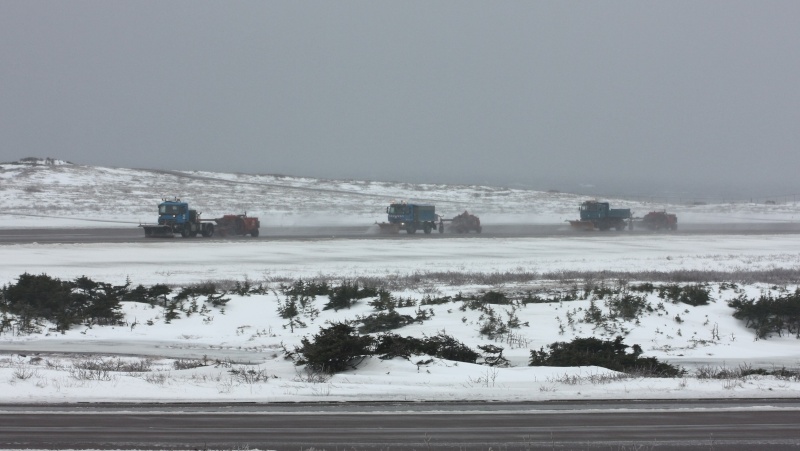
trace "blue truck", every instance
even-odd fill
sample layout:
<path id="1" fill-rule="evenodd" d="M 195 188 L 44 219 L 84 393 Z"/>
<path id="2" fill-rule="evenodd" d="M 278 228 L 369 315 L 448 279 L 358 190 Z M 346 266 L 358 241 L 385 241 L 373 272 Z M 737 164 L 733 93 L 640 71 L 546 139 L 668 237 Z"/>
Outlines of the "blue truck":
<path id="1" fill-rule="evenodd" d="M 158 206 L 159 213 L 157 224 L 140 224 L 147 238 L 166 237 L 172 237 L 176 233 L 181 234 L 184 238 L 189 237 L 194 237 L 200 234 L 205 237 L 210 237 L 214 235 L 214 227 L 213 220 L 209 221 L 205 221 L 200 218 L 201 214 L 195 210 L 189 208 L 188 202 L 183 202 L 177 199 L 169 200 L 164 199 Z"/>
<path id="2" fill-rule="evenodd" d="M 593 200 L 583 202 L 580 207 L 580 220 L 569 220 L 572 227 L 584 230 L 594 230 L 592 229 L 607 230 L 613 228 L 617 230 L 622 230 L 627 226 L 631 231 L 633 228 L 633 217 L 630 209 L 612 209 L 608 202 L 601 202 Z"/>
<path id="3" fill-rule="evenodd" d="M 176 198 L 172 200 L 163 199 L 158 207 L 159 213 L 157 224 L 139 224 L 144 230 L 145 238 L 171 238 L 178 232 L 183 238 L 196 237 L 199 233 L 204 237 L 210 237 L 216 234 L 223 237 L 236 235 L 240 236 L 249 235 L 255 238 L 259 236 L 260 220 L 256 217 L 250 217 L 245 214 L 228 214 L 219 218 L 209 219 L 201 219 L 201 213 L 189 207 L 188 203 Z"/>
<path id="4" fill-rule="evenodd" d="M 382 232 L 387 233 L 397 233 L 401 230 L 405 230 L 409 234 L 413 234 L 418 230 L 422 230 L 425 234 L 430 234 L 433 230 L 438 229 L 441 234 L 444 230 L 444 225 L 435 211 L 435 205 L 412 204 L 403 202 L 392 203 L 385 209 L 388 216 L 388 222 L 378 224 Z"/>

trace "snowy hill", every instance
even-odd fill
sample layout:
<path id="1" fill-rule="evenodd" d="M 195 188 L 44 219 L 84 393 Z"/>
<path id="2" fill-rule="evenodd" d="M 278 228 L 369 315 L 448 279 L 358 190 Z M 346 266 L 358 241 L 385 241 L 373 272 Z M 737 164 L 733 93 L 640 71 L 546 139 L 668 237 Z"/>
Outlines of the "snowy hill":
<path id="1" fill-rule="evenodd" d="M 483 224 L 560 223 L 577 216 L 577 207 L 586 197 L 573 194 L 475 185 L 413 184 L 398 182 L 318 179 L 277 175 L 261 175 L 171 170 L 116 168 L 79 165 L 55 159 L 28 158 L 17 162 L 0 164 L 0 227 L 48 227 L 65 225 L 83 227 L 128 226 L 154 220 L 157 203 L 163 198 L 181 198 L 200 211 L 212 217 L 224 214 L 245 212 L 260 217 L 263 225 L 275 227 L 334 225 L 368 225 L 385 219 L 384 209 L 392 199 L 435 204 L 440 214 L 450 218 L 466 209 L 481 217 Z M 737 203 L 695 205 L 691 203 L 671 204 L 610 199 L 615 208 L 631 208 L 636 214 L 665 209 L 677 213 L 683 222 L 740 222 L 773 220 L 784 221 L 800 220 L 795 203 L 765 204 Z M 43 221 L 39 216 L 50 217 Z"/>

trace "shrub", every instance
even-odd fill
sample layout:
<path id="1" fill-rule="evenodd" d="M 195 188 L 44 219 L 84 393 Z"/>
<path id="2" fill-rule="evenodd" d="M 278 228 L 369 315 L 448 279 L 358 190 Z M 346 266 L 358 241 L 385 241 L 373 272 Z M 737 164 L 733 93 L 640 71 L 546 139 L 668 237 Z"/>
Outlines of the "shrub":
<path id="1" fill-rule="evenodd" d="M 643 292 L 650 293 L 655 292 L 656 288 L 653 283 L 647 282 L 646 283 L 636 284 L 630 285 L 629 288 L 631 291 L 638 292 Z"/>
<path id="2" fill-rule="evenodd" d="M 659 297 L 675 302 L 679 302 L 694 306 L 707 305 L 710 301 L 710 295 L 708 289 L 701 285 L 688 285 L 683 287 L 673 284 L 659 286 Z"/>
<path id="3" fill-rule="evenodd" d="M 506 367 L 510 366 L 510 362 L 502 355 L 504 348 L 489 344 L 490 345 L 479 345 L 478 348 L 485 354 L 484 359 L 484 363 L 489 366 L 493 366 Z"/>
<path id="4" fill-rule="evenodd" d="M 538 351 L 531 350 L 530 366 L 561 366 L 566 367 L 594 365 L 617 371 L 657 377 L 677 377 L 684 374 L 684 370 L 666 363 L 659 362 L 656 358 L 643 358 L 639 356 L 642 352 L 640 345 L 633 345 L 633 353 L 629 354 L 625 351 L 630 347 L 622 342 L 622 337 L 618 337 L 614 340 L 601 340 L 592 337 L 588 338 L 575 338 L 571 343 L 559 342 L 549 344 L 549 351 L 542 348 Z"/>
<path id="5" fill-rule="evenodd" d="M 746 327 L 754 329 L 758 337 L 763 339 L 775 333 L 781 336 L 784 330 L 800 339 L 800 287 L 795 292 L 773 298 L 771 294 L 761 296 L 757 301 L 741 296 L 732 300 L 728 304 L 735 309 L 733 316 L 737 319 L 744 320 Z"/>
<path id="6" fill-rule="evenodd" d="M 710 301 L 710 295 L 708 290 L 706 287 L 699 285 L 684 286 L 677 301 L 694 306 L 707 305 Z"/>
<path id="7" fill-rule="evenodd" d="M 358 281 L 352 283 L 345 281 L 339 286 L 331 289 L 329 295 L 329 302 L 323 308 L 323 310 L 333 309 L 337 311 L 341 309 L 348 308 L 355 303 L 356 300 L 371 297 L 377 296 L 378 292 L 376 289 L 367 287 L 360 287 Z"/>
<path id="8" fill-rule="evenodd" d="M 449 296 L 445 296 L 433 297 L 427 295 L 420 301 L 420 305 L 439 305 L 449 303 L 453 301 L 453 298 Z"/>
<path id="9" fill-rule="evenodd" d="M 486 304 L 492 304 L 507 305 L 511 303 L 511 300 L 507 297 L 505 293 L 496 291 L 488 291 L 481 296 L 480 301 Z"/>
<path id="10" fill-rule="evenodd" d="M 327 328 L 324 328 L 310 340 L 305 337 L 301 340 L 301 346 L 294 351 L 303 357 L 297 363 L 306 365 L 315 370 L 331 373 L 341 372 L 351 368 L 355 369 L 365 357 L 372 354 L 373 338 L 369 336 L 359 336 L 352 326 L 342 323 L 336 323 Z"/>
<path id="11" fill-rule="evenodd" d="M 120 302 L 127 290 L 128 285 L 116 286 L 106 283 L 96 282 L 86 277 L 80 277 L 72 281 L 63 281 L 45 274 L 35 275 L 24 273 L 18 279 L 17 283 L 3 286 L 0 296 L 0 306 L 9 313 L 17 315 L 22 331 L 32 331 L 34 321 L 42 319 L 52 321 L 60 331 L 68 330 L 72 325 L 84 322 L 91 324 L 116 324 L 121 321 Z"/>
<path id="12" fill-rule="evenodd" d="M 395 308 L 406 307 L 412 307 L 417 303 L 412 299 L 398 299 L 392 296 L 391 293 L 383 289 L 377 290 L 377 298 L 369 302 L 370 306 L 377 310 L 394 310 Z"/>
<path id="13" fill-rule="evenodd" d="M 402 327 L 417 321 L 414 318 L 408 315 L 403 315 L 393 310 L 388 312 L 382 312 L 377 314 L 373 314 L 360 320 L 362 324 L 358 331 L 363 334 L 368 333 L 383 332 Z"/>
<path id="14" fill-rule="evenodd" d="M 212 296 L 218 294 L 216 285 L 213 283 L 204 283 L 183 288 L 174 298 L 175 301 L 182 301 L 187 300 L 190 298 L 196 298 L 200 296 Z"/>
<path id="15" fill-rule="evenodd" d="M 434 356 L 449 360 L 471 363 L 475 363 L 480 355 L 476 352 L 457 340 L 453 337 L 442 332 L 435 336 L 424 339 L 424 349 L 425 353 Z"/>
<path id="16" fill-rule="evenodd" d="M 307 282 L 300 279 L 287 286 L 282 284 L 280 285 L 280 289 L 283 294 L 287 296 L 305 296 L 312 297 L 327 295 L 330 293 L 330 287 L 326 281 L 318 282 Z"/>
<path id="17" fill-rule="evenodd" d="M 387 333 L 379 335 L 376 339 L 374 351 L 382 360 L 391 359 L 395 357 L 402 357 L 408 359 L 411 355 L 422 354 L 423 345 L 423 340 L 412 337 L 403 337 L 396 334 Z"/>
<path id="18" fill-rule="evenodd" d="M 443 333 L 439 333 L 435 336 L 422 339 L 411 337 L 404 337 L 394 334 L 383 334 L 376 338 L 374 352 L 382 359 L 390 359 L 396 357 L 408 358 L 412 355 L 424 354 L 445 359 L 469 363 L 475 363 L 480 355 L 476 352 L 454 338 Z"/>
<path id="19" fill-rule="evenodd" d="M 609 310 L 608 316 L 612 318 L 621 318 L 625 320 L 633 320 L 639 317 L 644 311 L 652 311 L 652 308 L 643 296 L 638 296 L 630 294 L 622 294 L 617 296 L 613 296 L 606 299 L 605 303 Z"/>

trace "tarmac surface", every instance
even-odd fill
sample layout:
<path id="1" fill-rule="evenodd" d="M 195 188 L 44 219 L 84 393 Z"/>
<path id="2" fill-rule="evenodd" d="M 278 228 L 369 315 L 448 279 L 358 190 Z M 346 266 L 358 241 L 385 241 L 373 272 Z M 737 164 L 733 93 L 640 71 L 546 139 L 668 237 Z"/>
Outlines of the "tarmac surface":
<path id="1" fill-rule="evenodd" d="M 649 235 L 677 234 L 684 235 L 757 235 L 796 234 L 800 233 L 800 223 L 788 222 L 765 222 L 761 223 L 735 223 L 717 224 L 711 223 L 681 224 L 677 231 L 654 231 L 636 228 L 632 230 L 587 231 L 574 229 L 567 224 L 514 224 L 484 225 L 483 232 L 479 234 L 473 232 L 464 234 L 434 232 L 428 235 L 421 232 L 410 234 L 403 232 L 396 234 L 381 234 L 377 225 L 361 226 L 300 227 L 261 227 L 259 237 L 242 236 L 181 238 L 177 233 L 173 239 L 177 241 L 190 240 L 230 241 L 243 239 L 273 241 L 277 240 L 380 239 L 398 240 L 407 239 L 497 238 L 564 237 L 602 237 L 618 234 Z M 51 243 L 124 243 L 168 239 L 172 238 L 145 238 L 143 230 L 138 227 L 107 227 L 105 228 L 52 228 L 0 229 L 0 244 Z"/>

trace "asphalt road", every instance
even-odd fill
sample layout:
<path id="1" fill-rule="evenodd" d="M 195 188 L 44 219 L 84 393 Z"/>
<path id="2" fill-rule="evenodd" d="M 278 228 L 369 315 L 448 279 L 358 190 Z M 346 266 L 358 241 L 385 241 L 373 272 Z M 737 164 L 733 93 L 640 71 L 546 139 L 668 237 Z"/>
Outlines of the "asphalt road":
<path id="1" fill-rule="evenodd" d="M 536 403 L 525 404 L 483 403 L 430 404 L 420 403 L 384 405 L 354 404 L 302 405 L 168 405 L 0 406 L 0 447 L 7 449 L 226 449 L 294 450 L 327 449 L 367 450 L 450 449 L 464 450 L 515 449 L 626 449 L 649 450 L 653 449 L 710 450 L 795 449 L 800 447 L 800 408 L 797 400 L 727 401 L 598 402 Z"/>
<path id="2" fill-rule="evenodd" d="M 670 234 L 701 235 L 720 234 L 724 235 L 745 234 L 749 235 L 786 234 L 800 234 L 800 223 L 786 222 L 766 222 L 762 223 L 741 223 L 713 224 L 709 223 L 681 224 L 679 231 L 665 232 L 657 232 L 640 229 L 617 231 L 582 231 L 574 230 L 567 224 L 542 224 L 486 225 L 481 234 L 432 233 L 428 236 L 421 232 L 411 235 L 404 233 L 386 235 L 378 233 L 378 226 L 368 226 L 295 227 L 289 228 L 262 227 L 258 238 L 240 237 L 182 238 L 176 234 L 175 242 L 190 241 L 273 240 L 292 240 L 303 239 L 314 240 L 343 238 L 352 239 L 387 239 L 391 240 L 414 239 L 490 238 L 541 237 L 564 237 L 579 236 L 600 237 L 619 234 L 648 235 Z M 138 227 L 124 228 L 53 228 L 31 229 L 0 229 L 0 244 L 47 243 L 118 243 L 163 241 L 163 238 L 144 238 L 142 230 Z"/>

